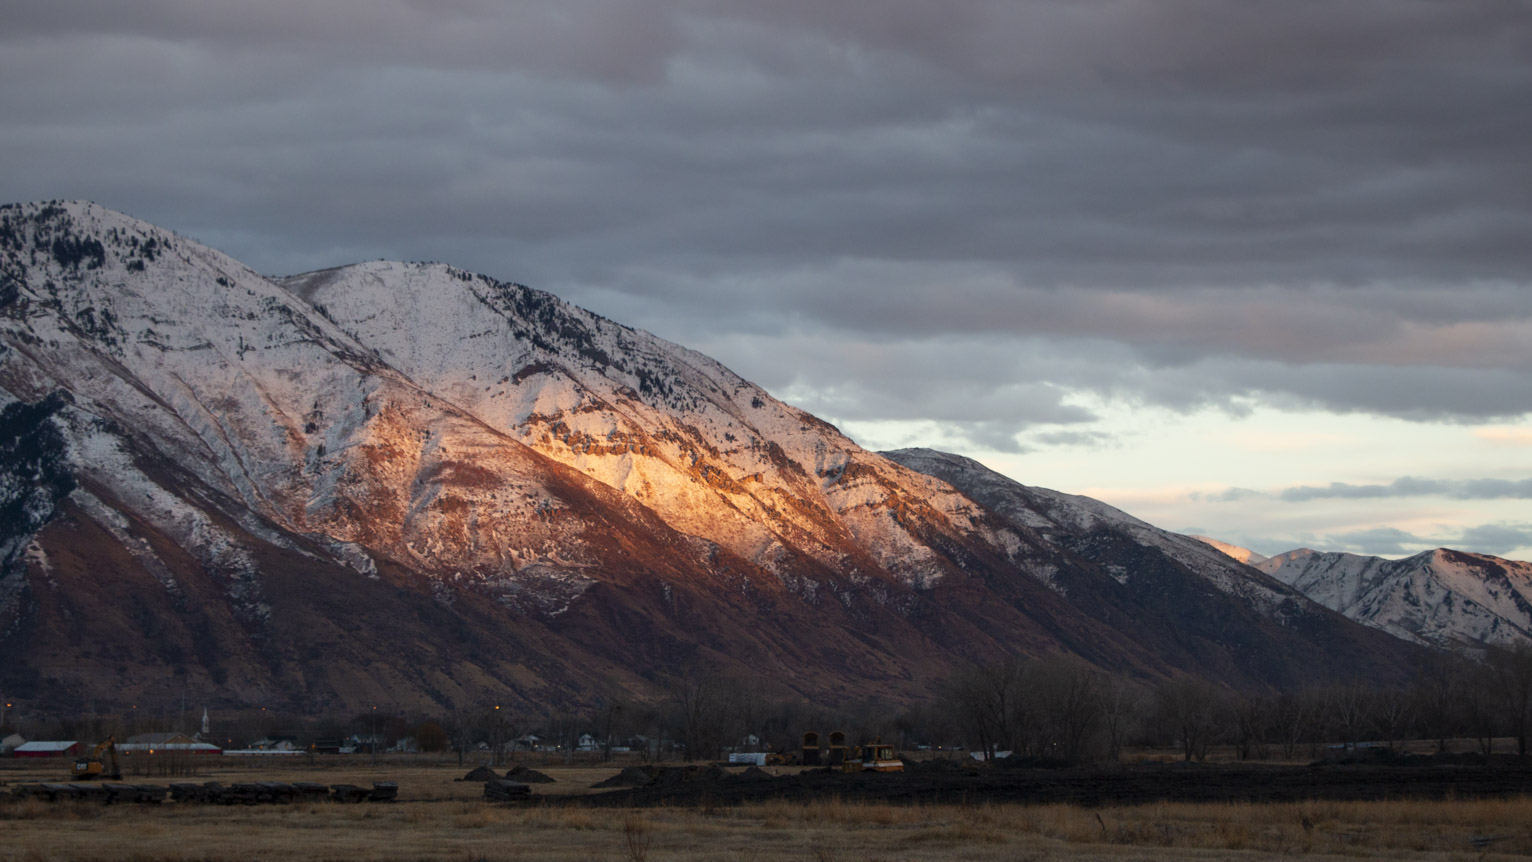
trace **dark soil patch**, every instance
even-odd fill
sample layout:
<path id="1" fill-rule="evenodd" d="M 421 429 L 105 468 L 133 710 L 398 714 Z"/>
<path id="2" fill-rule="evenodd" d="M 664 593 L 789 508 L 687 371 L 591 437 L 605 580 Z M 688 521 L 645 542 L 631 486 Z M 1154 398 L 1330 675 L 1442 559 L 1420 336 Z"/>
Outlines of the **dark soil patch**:
<path id="1" fill-rule="evenodd" d="M 1221 764 L 1138 764 L 1060 769 L 984 769 L 976 772 L 935 770 L 887 774 L 842 774 L 810 769 L 796 775 L 748 779 L 738 776 L 659 782 L 571 800 L 576 804 L 600 806 L 734 805 L 772 800 L 811 802 L 833 798 L 901 804 L 964 804 L 977 802 L 1070 803 L 1088 806 L 1150 803 L 1160 801 L 1213 802 L 1289 802 L 1315 799 L 1360 800 L 1505 797 L 1532 794 L 1532 768 L 1521 766 L 1424 766 L 1407 768 L 1367 765 L 1280 766 Z"/>

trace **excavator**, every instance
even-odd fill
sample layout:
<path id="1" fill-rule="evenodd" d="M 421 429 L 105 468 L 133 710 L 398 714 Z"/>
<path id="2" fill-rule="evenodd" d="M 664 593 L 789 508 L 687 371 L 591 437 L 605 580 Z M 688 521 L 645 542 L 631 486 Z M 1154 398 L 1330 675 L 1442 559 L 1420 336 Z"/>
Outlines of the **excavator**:
<path id="1" fill-rule="evenodd" d="M 117 754 L 117 749 L 114 736 L 109 736 L 108 739 L 96 745 L 89 755 L 76 760 L 73 765 L 73 780 L 94 780 L 104 778 L 120 781 L 122 777 Z M 109 754 L 111 765 L 111 772 L 106 775 L 103 758 Z"/>

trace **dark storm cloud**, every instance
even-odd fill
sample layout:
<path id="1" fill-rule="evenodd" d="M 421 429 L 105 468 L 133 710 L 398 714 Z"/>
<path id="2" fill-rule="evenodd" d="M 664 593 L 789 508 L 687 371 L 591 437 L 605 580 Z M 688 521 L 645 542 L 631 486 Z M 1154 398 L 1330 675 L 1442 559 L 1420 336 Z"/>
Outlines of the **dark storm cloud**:
<path id="1" fill-rule="evenodd" d="M 943 421 L 976 446 L 1079 445 L 1079 438 L 1017 437 L 1030 424 L 1078 425 L 1094 418 L 1069 392 L 1186 409 L 1265 403 L 1433 420 L 1517 416 L 1532 402 L 1532 161 L 1524 157 L 1532 114 L 1532 17 L 1521 0 L 1299 0 L 1275 5 L 1213 0 L 754 2 L 567 0 L 561 3 L 393 0 L 234 2 L 9 0 L 0 32 L 0 198 L 86 197 L 181 230 L 268 271 L 289 272 L 375 257 L 443 260 L 536 285 L 709 352 L 805 406 L 839 419 Z"/>
<path id="2" fill-rule="evenodd" d="M 1279 494 L 1280 498 L 1289 502 L 1304 502 L 1316 499 L 1369 499 L 1426 496 L 1438 496 L 1464 500 L 1532 499 L 1532 479 L 1514 480 L 1490 479 L 1466 480 L 1441 480 L 1410 477 L 1402 477 L 1387 484 L 1358 485 L 1338 482 L 1323 486 L 1299 486 L 1286 489 Z"/>

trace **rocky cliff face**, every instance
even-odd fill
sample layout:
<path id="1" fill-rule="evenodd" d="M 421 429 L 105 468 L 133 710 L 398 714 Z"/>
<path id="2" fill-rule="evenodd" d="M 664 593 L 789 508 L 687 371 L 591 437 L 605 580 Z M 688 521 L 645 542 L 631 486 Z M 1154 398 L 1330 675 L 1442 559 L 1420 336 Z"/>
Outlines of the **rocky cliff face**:
<path id="1" fill-rule="evenodd" d="M 1357 634 L 1277 583 L 1199 559 L 1191 546 L 1093 502 L 1037 491 L 1026 517 L 925 466 L 864 451 L 824 422 L 780 402 L 702 355 L 571 306 L 547 294 L 439 265 L 371 263 L 273 281 L 198 243 L 87 203 L 0 207 L 0 504 L 8 514 L 0 541 L 0 633 L 6 690 L 64 703 L 173 697 L 190 688 L 232 702 L 279 702 L 302 707 L 455 703 L 506 696 L 557 704 L 615 688 L 646 695 L 662 674 L 701 666 L 751 675 L 814 697 L 909 696 L 928 691 L 954 664 L 1016 652 L 1073 651 L 1109 668 L 1150 675 L 1187 670 L 1246 685 L 1280 685 L 1325 667 L 1340 641 L 1382 675 L 1402 669 L 1406 646 Z M 1183 574 L 1176 588 L 1231 597 L 1230 613 L 1192 641 L 1176 640 L 1172 619 L 1130 597 L 1167 564 Z M 1121 588 L 1105 612 L 1093 591 Z"/>

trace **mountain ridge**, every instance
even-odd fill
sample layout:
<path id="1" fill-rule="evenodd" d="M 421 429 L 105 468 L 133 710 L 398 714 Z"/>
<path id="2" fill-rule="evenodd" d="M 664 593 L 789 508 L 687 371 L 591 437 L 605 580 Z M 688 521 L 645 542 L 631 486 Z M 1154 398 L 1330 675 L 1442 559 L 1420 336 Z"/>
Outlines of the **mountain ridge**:
<path id="1" fill-rule="evenodd" d="M 1303 548 L 1276 555 L 1256 566 L 1328 607 L 1358 621 L 1414 642 L 1453 647 L 1492 644 L 1502 645 L 1532 639 L 1532 564 L 1440 547 L 1396 560 L 1337 552 L 1321 552 Z"/>
<path id="2" fill-rule="evenodd" d="M 1032 519 L 1008 516 L 940 477 L 863 449 L 823 421 L 777 400 L 709 358 L 525 287 L 441 265 L 373 262 L 270 280 L 215 250 L 90 203 L 70 202 L 0 207 L 0 401 L 16 439 L 0 501 L 28 514 L 0 544 L 0 645 L 21 659 L 0 680 L 11 689 L 76 703 L 95 697 L 165 698 L 175 688 L 217 689 L 230 699 L 357 706 L 388 695 L 415 704 L 458 704 L 503 695 L 548 705 L 612 689 L 650 697 L 665 675 L 703 668 L 760 677 L 780 691 L 821 698 L 914 697 L 966 662 L 1054 651 L 1078 653 L 1106 669 L 1152 678 L 1189 671 L 1243 686 L 1290 686 L 1305 672 L 1338 673 L 1341 659 L 1322 645 L 1341 642 L 1380 677 L 1401 675 L 1411 654 L 1253 572 L 1213 563 L 1214 551 L 1083 498 L 1031 491 Z M 1189 595 L 1212 591 L 1230 597 L 1195 644 L 1137 622 L 1127 585 L 1140 565 Z M 1104 599 L 1099 609 L 1080 603 L 1068 589 Z"/>

